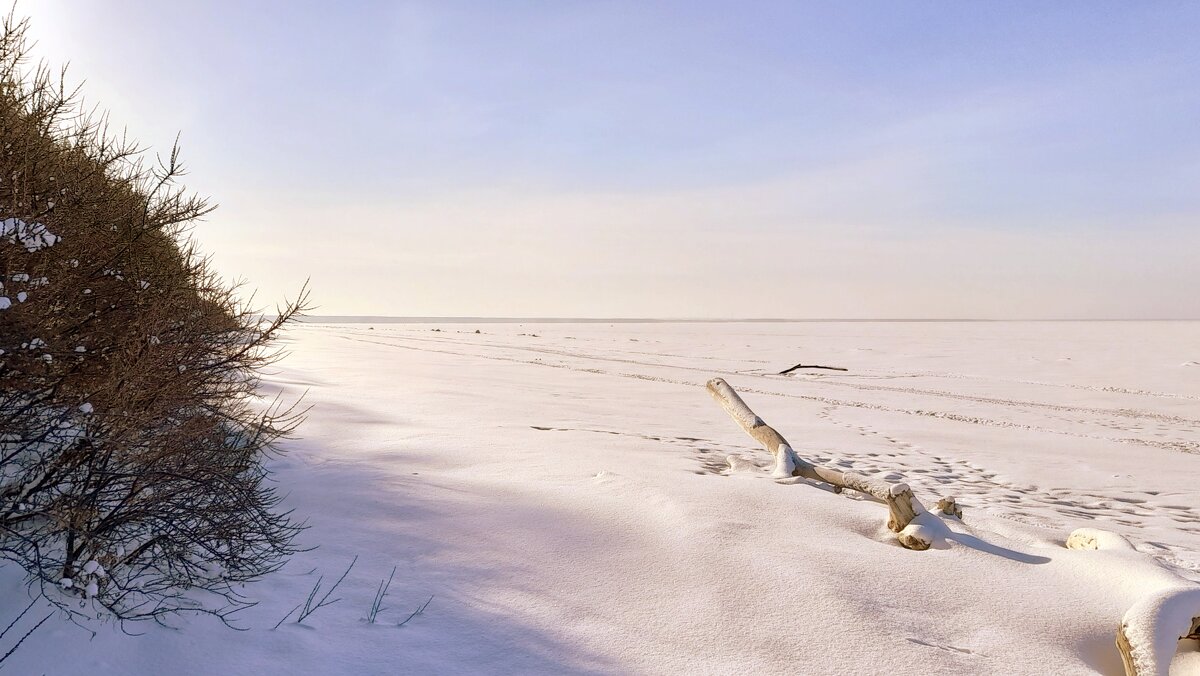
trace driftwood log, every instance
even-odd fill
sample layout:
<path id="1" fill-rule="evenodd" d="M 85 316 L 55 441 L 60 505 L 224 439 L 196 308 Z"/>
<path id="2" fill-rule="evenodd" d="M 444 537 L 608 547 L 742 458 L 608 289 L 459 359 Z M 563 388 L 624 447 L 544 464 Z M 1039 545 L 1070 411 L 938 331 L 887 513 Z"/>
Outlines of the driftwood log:
<path id="1" fill-rule="evenodd" d="M 1161 588 L 1138 601 L 1125 612 L 1117 628 L 1115 642 L 1121 656 L 1126 676 L 1168 676 L 1171 662 L 1177 650 L 1178 641 L 1187 639 L 1200 641 L 1200 586 L 1160 569 L 1155 565 L 1154 570 L 1158 577 L 1166 574 L 1166 580 L 1159 581 Z M 1122 555 L 1140 558 L 1142 556 L 1126 538 L 1113 532 L 1090 528 L 1081 528 L 1071 533 L 1066 543 L 1067 548 L 1079 550 L 1105 550 L 1128 553 Z"/>
<path id="2" fill-rule="evenodd" d="M 707 382 L 707 389 L 714 398 L 745 432 L 764 446 L 775 458 L 774 476 L 779 477 L 797 476 L 831 485 L 836 490 L 849 489 L 866 494 L 886 504 L 889 512 L 888 528 L 899 534 L 898 539 L 905 548 L 923 550 L 931 546 L 932 536 L 928 527 L 912 521 L 926 511 L 907 485 L 902 483 L 890 483 L 851 472 L 816 465 L 799 457 L 784 437 L 755 414 L 729 384 L 719 377 Z"/>
<path id="3" fill-rule="evenodd" d="M 920 550 L 930 548 L 933 538 L 931 519 L 937 518 L 927 512 L 905 483 L 892 484 L 850 472 L 819 466 L 799 457 L 784 437 L 754 413 L 733 388 L 721 378 L 707 382 L 707 390 L 746 433 L 764 446 L 775 458 L 774 475 L 778 477 L 796 476 L 829 484 L 837 491 L 851 489 L 868 495 L 886 504 L 889 511 L 888 526 L 906 548 Z M 1146 562 L 1153 571 L 1157 590 L 1135 603 L 1123 616 L 1116 633 L 1116 642 L 1127 676 L 1167 676 L 1179 640 L 1200 640 L 1200 586 Z M 1108 550 L 1121 557 L 1130 557 L 1132 565 L 1137 566 L 1142 556 L 1127 539 L 1117 533 L 1091 528 L 1081 528 L 1071 533 L 1065 544 L 1067 548 L 1078 550 Z M 961 518 L 962 510 L 953 497 L 945 497 L 936 505 L 940 514 Z"/>
<path id="4" fill-rule="evenodd" d="M 777 375 L 787 375 L 799 369 L 816 369 L 847 372 L 847 368 L 818 365 L 808 365 L 801 363 L 793 366 L 778 373 Z"/>

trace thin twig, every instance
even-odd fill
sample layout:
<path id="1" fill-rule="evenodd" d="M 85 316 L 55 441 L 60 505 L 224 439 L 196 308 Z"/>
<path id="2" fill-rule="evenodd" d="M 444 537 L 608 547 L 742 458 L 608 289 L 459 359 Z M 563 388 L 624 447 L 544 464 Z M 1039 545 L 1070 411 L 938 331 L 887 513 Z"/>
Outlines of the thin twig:
<path id="1" fill-rule="evenodd" d="M 291 614 L 301 607 L 302 604 L 298 604 L 288 612 L 272 629 L 273 630 L 278 629 L 287 618 L 291 616 Z"/>
<path id="2" fill-rule="evenodd" d="M 315 605 L 311 605 L 320 589 L 321 582 L 323 578 L 319 578 L 304 604 L 304 607 L 298 616 L 296 622 L 301 623 L 309 616 L 321 608 L 335 603 L 341 600 L 341 598 L 336 598 L 331 601 L 328 600 L 331 594 L 337 589 L 347 576 L 354 566 L 357 560 L 358 556 L 356 555 L 348 567 L 337 580 L 325 593 Z"/>
<path id="3" fill-rule="evenodd" d="M 836 371 L 847 372 L 847 368 L 827 366 L 817 365 L 808 365 L 801 363 L 778 373 L 778 375 L 787 375 L 794 371 L 801 369 L 819 369 Z"/>
<path id="4" fill-rule="evenodd" d="M 382 603 L 387 594 L 389 588 L 397 568 L 394 567 L 385 583 L 382 579 L 380 585 L 377 591 L 367 618 L 369 623 L 374 624 L 377 616 L 381 612 L 387 608 L 382 607 Z"/>
<path id="5" fill-rule="evenodd" d="M 423 613 L 434 598 L 432 595 L 426 602 L 419 607 L 402 622 L 398 623 L 397 627 L 402 627 L 415 617 Z"/>

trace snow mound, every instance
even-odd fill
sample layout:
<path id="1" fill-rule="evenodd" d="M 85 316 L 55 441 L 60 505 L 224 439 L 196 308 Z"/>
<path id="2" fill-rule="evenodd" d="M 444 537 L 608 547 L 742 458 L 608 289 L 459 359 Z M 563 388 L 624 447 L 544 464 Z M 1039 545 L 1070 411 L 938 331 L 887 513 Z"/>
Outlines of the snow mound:
<path id="1" fill-rule="evenodd" d="M 1135 551 L 1134 547 L 1127 539 L 1120 535 L 1109 531 L 1092 528 L 1080 528 L 1073 531 L 1067 539 L 1066 546 L 1071 549 L 1102 550 L 1112 550 Z"/>
<path id="2" fill-rule="evenodd" d="M 746 472 L 757 471 L 759 468 L 754 459 L 740 455 L 729 455 L 726 459 L 731 471 L 738 472 Z"/>

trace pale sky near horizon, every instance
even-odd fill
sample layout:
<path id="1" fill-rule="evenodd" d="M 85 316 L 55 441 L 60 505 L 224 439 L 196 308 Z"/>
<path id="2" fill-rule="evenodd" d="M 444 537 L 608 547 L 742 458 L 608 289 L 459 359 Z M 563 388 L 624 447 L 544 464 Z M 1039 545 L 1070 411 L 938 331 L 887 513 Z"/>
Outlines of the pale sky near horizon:
<path id="1" fill-rule="evenodd" d="M 37 56 L 70 66 L 86 95 L 145 144 L 164 151 L 181 131 L 188 186 L 222 205 L 194 234 L 223 272 L 248 281 L 265 303 L 294 293 L 309 276 L 319 314 L 445 316 L 707 317 L 1200 318 L 1200 4 L 1180 2 L 381 2 L 375 3 L 23 0 L 16 9 L 32 18 Z"/>

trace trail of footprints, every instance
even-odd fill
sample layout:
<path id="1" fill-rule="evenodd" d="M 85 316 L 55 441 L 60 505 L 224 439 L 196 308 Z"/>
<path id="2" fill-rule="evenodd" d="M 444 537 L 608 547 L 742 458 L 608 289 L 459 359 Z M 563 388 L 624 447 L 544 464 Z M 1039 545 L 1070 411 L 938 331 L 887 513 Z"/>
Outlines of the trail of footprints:
<path id="1" fill-rule="evenodd" d="M 834 407 L 827 407 L 817 415 L 832 424 L 853 430 L 866 437 L 881 439 L 897 450 L 810 455 L 812 462 L 840 467 L 912 486 L 917 494 L 929 498 L 954 495 L 962 505 L 986 510 L 990 513 L 1022 523 L 1050 529 L 1069 529 L 1085 521 L 1101 527 L 1112 527 L 1134 538 L 1142 549 L 1174 565 L 1200 572 L 1200 566 L 1175 555 L 1184 548 L 1152 539 L 1139 539 L 1136 532 L 1145 528 L 1148 520 L 1156 520 L 1167 527 L 1200 536 L 1200 513 L 1190 505 L 1167 502 L 1167 498 L 1154 491 L 1143 492 L 1144 497 L 1107 495 L 1053 487 L 1044 489 L 1037 486 L 1009 481 L 993 472 L 968 461 L 940 456 L 919 446 L 882 433 L 869 427 L 841 421 L 833 415 Z M 580 432 L 634 437 L 688 448 L 699 467 L 693 472 L 703 475 L 730 475 L 731 461 L 741 469 L 766 468 L 770 465 L 763 453 L 730 455 L 711 441 L 693 437 L 659 436 L 600 429 L 533 427 L 540 431 Z M 1046 516 L 1063 517 L 1049 522 Z"/>
<path id="2" fill-rule="evenodd" d="M 1137 495 L 1108 495 L 1056 487 L 1045 488 L 1006 480 L 997 473 L 965 460 L 945 457 L 866 426 L 842 421 L 835 417 L 832 405 L 821 410 L 817 416 L 832 424 L 852 430 L 865 437 L 881 439 L 896 451 L 842 452 L 836 455 L 815 453 L 808 458 L 816 462 L 911 485 L 917 494 L 928 500 L 953 494 L 964 507 L 985 509 L 996 516 L 1039 527 L 1054 529 L 1069 529 L 1083 522 L 1115 529 L 1133 537 L 1142 549 L 1172 564 L 1200 572 L 1200 566 L 1174 556 L 1184 548 L 1150 539 L 1138 539 L 1136 531 L 1143 530 L 1149 520 L 1189 534 L 1200 535 L 1200 513 L 1190 505 L 1173 502 L 1156 491 L 1145 491 Z M 635 437 L 688 448 L 699 467 L 693 472 L 703 475 L 731 475 L 731 461 L 741 469 L 766 468 L 771 464 L 763 453 L 730 454 L 712 441 L 693 437 L 658 436 L 609 430 L 533 426 L 540 431 L 578 432 Z M 1050 515 L 1061 519 L 1046 520 Z"/>
<path id="3" fill-rule="evenodd" d="M 1046 528 L 1069 529 L 1086 521 L 1130 535 L 1140 549 L 1181 568 L 1200 574 L 1200 555 L 1178 556 L 1187 549 L 1155 538 L 1166 529 L 1200 536 L 1200 513 L 1190 505 L 1168 502 L 1169 498 L 1152 491 L 1119 496 L 1016 483 L 971 462 L 940 456 L 918 445 L 894 438 L 871 428 L 838 420 L 833 412 L 843 406 L 892 411 L 905 414 L 933 415 L 970 423 L 1009 426 L 1090 438 L 1089 434 L 1048 429 L 1000 420 L 977 420 L 950 413 L 894 409 L 880 404 L 832 400 L 818 395 L 798 395 L 744 388 L 748 392 L 805 399 L 828 404 L 819 414 L 823 419 L 869 438 L 882 439 L 895 450 L 812 456 L 811 460 L 910 484 L 919 494 L 929 496 L 955 495 L 963 506 L 982 509 L 1004 518 Z M 1105 441 L 1161 447 L 1184 452 L 1198 452 L 1200 445 L 1194 440 L 1195 420 L 1143 411 L 1087 408 L 974 396 L 932 390 L 828 381 L 832 384 L 853 389 L 909 393 L 1008 406 L 1077 425 L 1097 426 L 1119 433 Z M 770 464 L 762 454 L 730 456 L 714 442 L 691 437 L 664 437 L 607 430 L 534 427 L 539 430 L 585 432 L 639 437 L 654 442 L 684 446 L 698 462 L 697 475 L 730 475 L 730 460 L 741 468 L 764 467 Z M 509 356 L 469 355 L 484 358 L 691 386 L 697 384 L 649 374 L 616 372 L 573 364 L 525 360 Z M 647 364 L 633 359 L 588 356 L 562 350 L 509 345 L 494 345 L 566 358 L 584 358 L 601 361 L 698 371 L 697 367 L 666 364 Z M 380 343 L 396 347 L 453 354 L 461 353 L 433 348 Z M 416 338 L 422 342 L 449 342 Z M 1136 391 L 1130 393 L 1169 396 Z"/>
<path id="4" fill-rule="evenodd" d="M 993 472 L 968 461 L 940 456 L 917 445 L 889 436 L 867 426 L 840 421 L 834 414 L 835 407 L 827 407 L 818 414 L 822 419 L 870 438 L 880 438 L 895 448 L 896 452 L 843 453 L 839 456 L 813 456 L 814 461 L 853 469 L 864 474 L 878 474 L 888 480 L 909 483 L 918 495 L 937 497 L 953 494 L 963 506 L 984 509 L 997 516 L 1036 526 L 1055 529 L 1070 529 L 1085 523 L 1118 531 L 1130 537 L 1140 549 L 1171 565 L 1200 573 L 1200 562 L 1194 557 L 1179 556 L 1189 550 L 1178 545 L 1157 541 L 1154 533 L 1146 532 L 1149 523 L 1200 536 L 1200 513 L 1190 505 L 1173 503 L 1156 491 L 1143 491 L 1134 495 L 1108 495 L 1057 487 L 1046 488 L 1009 481 Z"/>
<path id="5" fill-rule="evenodd" d="M 926 501 L 953 494 L 963 507 L 986 510 L 989 514 L 1041 528 L 1067 530 L 1086 524 L 1118 531 L 1130 537 L 1138 548 L 1172 566 L 1200 574 L 1200 560 L 1186 548 L 1160 539 L 1163 528 L 1200 536 L 1200 511 L 1152 490 L 1132 495 L 1112 495 L 1054 487 L 1047 488 L 1010 481 L 993 471 L 962 459 L 948 458 L 865 425 L 842 421 L 835 416 L 836 406 L 828 406 L 818 414 L 820 418 L 871 439 L 881 440 L 894 449 L 809 455 L 813 462 L 839 467 L 869 475 L 877 475 L 889 481 L 908 483 Z M 587 432 L 629 436 L 687 447 L 698 464 L 695 474 L 726 476 L 739 471 L 769 469 L 770 462 L 763 453 L 730 453 L 711 441 L 690 437 L 665 437 L 604 430 L 535 427 L 542 430 Z"/>

